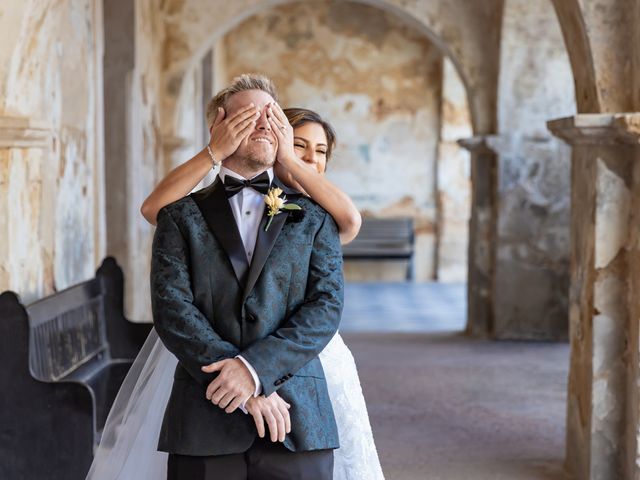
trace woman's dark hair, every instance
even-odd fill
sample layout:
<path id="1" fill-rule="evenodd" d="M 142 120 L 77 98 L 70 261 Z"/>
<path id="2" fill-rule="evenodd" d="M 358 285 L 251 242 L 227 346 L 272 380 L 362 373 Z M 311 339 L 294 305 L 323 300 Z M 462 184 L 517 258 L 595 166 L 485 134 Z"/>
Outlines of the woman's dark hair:
<path id="1" fill-rule="evenodd" d="M 318 123 L 323 129 L 327 138 L 327 150 L 326 157 L 328 162 L 331 156 L 336 143 L 336 135 L 332 126 L 317 113 L 311 110 L 300 108 L 288 108 L 283 110 L 291 125 L 294 129 L 307 123 Z"/>

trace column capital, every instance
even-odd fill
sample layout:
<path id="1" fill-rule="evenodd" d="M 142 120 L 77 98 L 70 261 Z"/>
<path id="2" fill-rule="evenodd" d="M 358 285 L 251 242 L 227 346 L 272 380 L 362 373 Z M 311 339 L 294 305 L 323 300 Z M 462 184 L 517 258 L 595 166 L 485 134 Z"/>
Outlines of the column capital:
<path id="1" fill-rule="evenodd" d="M 499 139 L 499 135 L 492 134 L 488 135 L 477 135 L 467 138 L 457 140 L 458 145 L 459 145 L 472 153 L 479 154 L 497 154 L 496 144 Z"/>
<path id="2" fill-rule="evenodd" d="M 555 140 L 553 136 L 549 134 L 525 134 L 517 132 L 512 132 L 508 133 L 479 135 L 463 139 L 456 141 L 459 145 L 473 153 L 495 154 L 501 156 L 508 156 L 513 154 L 522 150 L 522 143 L 534 143 L 538 145 L 545 144 Z"/>
<path id="3" fill-rule="evenodd" d="M 610 145 L 640 145 L 640 112 L 628 112 L 626 113 L 594 114 L 583 114 L 551 120 L 547 122 L 547 126 L 551 133 L 571 145 L 591 145 L 595 144 Z"/>
<path id="4" fill-rule="evenodd" d="M 49 148 L 51 145 L 51 139 L 53 136 L 53 131 L 51 127 L 47 122 L 37 119 L 27 117 L 11 116 L 4 116 L 0 115 L 0 148 Z"/>

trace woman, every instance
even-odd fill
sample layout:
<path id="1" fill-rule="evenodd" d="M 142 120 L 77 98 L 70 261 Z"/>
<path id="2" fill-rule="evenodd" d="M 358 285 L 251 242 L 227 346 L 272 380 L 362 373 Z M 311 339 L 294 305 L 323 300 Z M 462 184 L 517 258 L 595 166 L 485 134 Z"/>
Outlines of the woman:
<path id="1" fill-rule="evenodd" d="M 88 479 L 165 478 L 167 453 L 156 451 L 156 444 L 164 411 L 172 385 L 174 371 L 177 361 L 158 339 L 157 334 L 152 330 L 121 388 L 107 421 L 100 446 L 95 455 Z M 275 167 L 276 174 L 284 183 L 307 194 L 332 215 L 338 225 L 342 244 L 351 241 L 357 234 L 360 227 L 360 215 L 349 197 L 322 176 L 335 144 L 335 134 L 331 126 L 316 113 L 306 109 L 288 109 L 284 111 L 275 103 L 268 107 L 269 123 L 278 140 L 278 160 Z M 334 451 L 334 480 L 379 479 L 383 477 L 354 360 L 340 335 L 336 334 L 319 356 L 323 366 L 338 428 L 341 447 Z M 211 144 L 191 159 L 168 174 L 144 202 L 141 212 L 150 223 L 155 224 L 158 211 L 164 206 L 185 196 L 201 181 L 211 168 L 211 152 L 220 150 L 219 146 L 231 144 L 252 130 L 251 123 L 255 111 L 249 106 L 235 118 L 235 129 L 223 124 L 224 112 L 219 111 L 211 129 Z"/>

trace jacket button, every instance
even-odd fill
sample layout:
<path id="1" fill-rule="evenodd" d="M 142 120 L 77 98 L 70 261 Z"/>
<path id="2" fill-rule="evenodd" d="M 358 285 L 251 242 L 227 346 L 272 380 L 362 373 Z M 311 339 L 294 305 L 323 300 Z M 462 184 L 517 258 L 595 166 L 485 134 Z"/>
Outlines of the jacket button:
<path id="1" fill-rule="evenodd" d="M 257 319 L 253 314 L 248 314 L 247 316 L 247 320 L 250 322 L 254 323 L 258 320 Z"/>
<path id="2" fill-rule="evenodd" d="M 275 386 L 279 386 L 282 382 L 281 379 L 279 379 L 275 381 L 274 384 Z"/>

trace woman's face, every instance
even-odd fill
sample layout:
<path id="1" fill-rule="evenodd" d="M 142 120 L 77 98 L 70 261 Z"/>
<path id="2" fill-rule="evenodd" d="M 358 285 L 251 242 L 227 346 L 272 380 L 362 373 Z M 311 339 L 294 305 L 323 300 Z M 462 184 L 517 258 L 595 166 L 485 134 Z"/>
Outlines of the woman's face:
<path id="1" fill-rule="evenodd" d="M 326 168 L 328 147 L 326 134 L 323 127 L 317 123 L 309 122 L 294 128 L 294 149 L 298 157 L 306 163 L 314 167 L 318 173 L 323 174 Z"/>
<path id="2" fill-rule="evenodd" d="M 294 150 L 297 156 L 311 168 L 322 174 L 325 172 L 327 160 L 327 150 L 328 148 L 326 135 L 322 126 L 317 123 L 309 122 L 294 128 Z M 294 180 L 292 175 L 277 162 L 275 163 L 274 170 L 277 177 L 290 187 L 304 193 L 304 191 L 299 183 Z"/>

